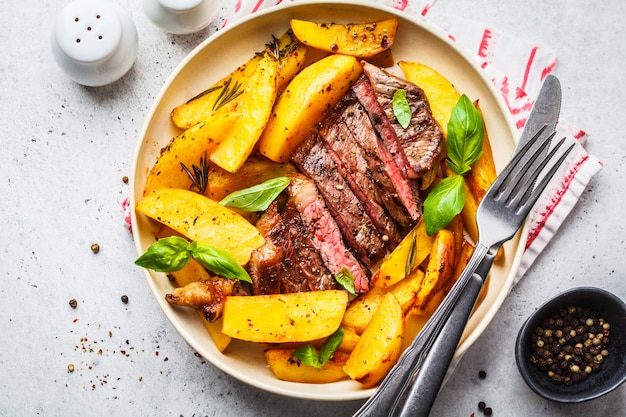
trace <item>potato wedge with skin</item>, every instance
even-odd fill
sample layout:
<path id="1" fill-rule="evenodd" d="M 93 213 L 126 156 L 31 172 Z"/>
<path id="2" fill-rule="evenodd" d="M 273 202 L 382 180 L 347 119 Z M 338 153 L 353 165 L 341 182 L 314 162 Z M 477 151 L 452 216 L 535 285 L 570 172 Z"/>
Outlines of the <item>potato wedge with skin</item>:
<path id="1" fill-rule="evenodd" d="M 337 351 L 333 354 L 332 358 L 319 370 L 311 366 L 305 365 L 297 358 L 293 357 L 294 349 L 286 349 L 277 348 L 264 350 L 264 354 L 269 367 L 277 378 L 281 380 L 293 382 L 318 384 L 335 382 L 347 377 L 343 368 L 349 356 L 348 353 Z"/>
<path id="2" fill-rule="evenodd" d="M 417 308 L 422 308 L 427 304 L 435 293 L 449 283 L 453 277 L 454 267 L 455 243 L 454 234 L 450 231 L 446 229 L 440 229 L 435 235 L 435 239 L 430 256 L 422 285 L 416 299 L 416 304 Z"/>
<path id="3" fill-rule="evenodd" d="M 240 118 L 241 114 L 236 112 L 230 112 L 210 118 L 191 127 L 172 139 L 168 145 L 162 149 L 157 161 L 150 171 L 146 180 L 144 194 L 152 192 L 156 189 L 165 187 L 180 188 L 189 188 L 192 182 L 189 176 L 182 168 L 181 163 L 193 172 L 192 165 L 199 166 L 201 157 L 206 153 L 207 157 L 227 135 Z"/>
<path id="4" fill-rule="evenodd" d="M 245 94 L 249 79 L 255 71 L 257 66 L 261 60 L 262 54 L 256 54 L 246 62 L 201 93 L 173 109 L 171 116 L 175 125 L 182 129 L 187 129 L 217 113 L 227 114 L 237 108 L 239 99 Z M 274 52 L 278 52 L 279 66 L 279 71 L 277 79 L 277 88 L 282 89 L 303 66 L 309 49 L 296 38 L 293 32 L 289 30 L 279 38 L 274 38 L 268 46 Z M 227 104 L 216 109 L 216 105 L 228 82 L 229 91 L 234 91 L 235 85 L 241 85 L 237 90 L 243 93 Z"/>
<path id="5" fill-rule="evenodd" d="M 240 264 L 245 265 L 249 260 L 251 252 L 262 245 L 265 241 L 259 231 L 245 219 L 228 208 L 200 194 L 187 190 L 172 188 L 161 188 L 143 197 L 136 206 L 137 211 L 173 229 L 189 239 L 198 241 L 221 249 L 227 252 Z"/>
<path id="6" fill-rule="evenodd" d="M 385 288 L 392 286 L 406 277 L 406 267 L 410 253 L 413 249 L 413 270 L 419 266 L 427 257 L 430 253 L 435 237 L 427 235 L 424 221 L 422 218 L 410 233 L 409 232 L 396 248 L 383 260 L 379 269 L 372 278 L 371 282 L 371 286 Z"/>
<path id="7" fill-rule="evenodd" d="M 258 152 L 275 162 L 284 162 L 289 160 L 293 151 L 306 137 L 313 126 L 322 120 L 327 111 L 334 106 L 361 74 L 362 68 L 359 62 L 353 57 L 342 55 L 330 55 L 310 65 L 297 74 L 289 84 L 276 103 L 266 127 L 258 143 Z"/>
<path id="8" fill-rule="evenodd" d="M 291 28 L 298 39 L 305 45 L 328 52 L 349 55 L 361 58 L 372 57 L 390 48 L 394 43 L 398 22 L 395 18 L 375 22 L 346 24 L 332 23 L 320 23 L 295 19 L 291 19 Z"/>
<path id="9" fill-rule="evenodd" d="M 232 340 L 232 338 L 222 333 L 222 320 L 221 318 L 213 322 L 208 321 L 204 316 L 202 312 L 198 311 L 198 314 L 204 326 L 208 332 L 216 346 L 219 351 L 223 353 L 229 345 Z"/>
<path id="10" fill-rule="evenodd" d="M 246 93 L 240 97 L 237 110 L 243 114 L 238 122 L 228 133 L 209 156 L 210 160 L 225 170 L 231 172 L 237 172 L 252 152 L 264 129 L 271 114 L 277 93 L 277 79 L 279 70 L 278 61 L 272 54 L 265 52 L 254 73 L 249 77 Z"/>
<path id="11" fill-rule="evenodd" d="M 447 127 L 453 109 L 461 96 L 453 84 L 437 71 L 422 63 L 416 62 L 399 61 L 398 64 L 408 81 L 412 82 L 419 86 L 424 92 L 429 102 L 433 116 L 443 130 L 444 138 L 447 138 Z"/>
<path id="12" fill-rule="evenodd" d="M 223 324 L 222 332 L 231 337 L 242 340 L 263 343 L 306 342 L 327 337 L 336 331 L 340 324 L 348 302 L 348 297 L 346 291 L 334 290 L 251 296 L 227 296 L 222 316 Z"/>
<path id="13" fill-rule="evenodd" d="M 371 387 L 380 382 L 397 361 L 400 355 L 405 325 L 405 321 L 401 306 L 392 294 L 388 293 L 381 302 L 370 322 L 360 338 L 344 367 L 344 371 L 353 379 L 361 383 L 366 387 Z"/>

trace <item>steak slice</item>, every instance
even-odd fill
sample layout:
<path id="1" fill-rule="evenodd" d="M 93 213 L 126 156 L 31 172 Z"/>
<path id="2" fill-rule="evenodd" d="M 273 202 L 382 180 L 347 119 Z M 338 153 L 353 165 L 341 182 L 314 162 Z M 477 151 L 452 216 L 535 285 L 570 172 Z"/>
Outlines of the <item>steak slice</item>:
<path id="1" fill-rule="evenodd" d="M 344 268 L 350 271 L 354 278 L 355 290 L 360 293 L 366 292 L 369 288 L 370 271 L 360 263 L 346 246 L 337 223 L 326 206 L 324 199 L 318 191 L 314 183 L 303 175 L 295 175 L 292 179 L 287 191 L 297 210 L 300 214 L 309 235 L 329 271 L 335 276 Z"/>
<path id="2" fill-rule="evenodd" d="M 367 265 L 371 265 L 382 258 L 386 252 L 385 243 L 373 224 L 361 203 L 344 179 L 322 141 L 318 131 L 313 129 L 306 140 L 297 148 L 292 156 L 292 161 L 299 167 L 300 171 L 313 181 L 326 202 L 326 206 L 334 218 L 349 248 L 351 248 L 360 260 Z"/>
<path id="3" fill-rule="evenodd" d="M 257 226 L 266 239 L 266 243 L 252 253 L 248 267 L 253 283 L 253 294 L 266 294 L 287 293 L 333 289 L 338 287 L 334 277 L 324 265 L 321 257 L 314 246 L 299 213 L 289 200 L 280 214 L 275 202 L 266 210 L 258 221 Z"/>
<path id="4" fill-rule="evenodd" d="M 428 101 L 423 90 L 413 83 L 393 75 L 382 69 L 366 62 L 362 62 L 364 71 L 369 80 L 378 101 L 395 133 L 398 141 L 401 145 L 411 169 L 406 175 L 413 178 L 421 176 L 433 167 L 433 162 L 441 155 L 441 146 L 443 139 L 443 134 L 441 128 L 432 115 Z M 392 101 L 393 95 L 399 89 L 405 89 L 407 100 L 412 113 L 412 117 L 409 126 L 405 129 L 398 123 L 393 111 Z"/>
<path id="5" fill-rule="evenodd" d="M 362 148 L 366 156 L 375 180 L 379 184 L 381 195 L 384 200 L 384 205 L 391 215 L 403 228 L 408 228 L 417 223 L 421 216 L 421 206 L 422 202 L 415 182 L 406 178 L 402 173 L 391 153 L 379 137 L 362 101 L 358 100 L 348 107 L 344 121 L 353 134 L 356 141 Z M 353 87 L 354 97 L 358 99 L 357 89 L 372 91 L 366 79 L 362 78 Z M 349 95 L 344 98 L 350 100 Z"/>
<path id="6" fill-rule="evenodd" d="M 403 236 L 401 228 L 384 208 L 384 200 L 364 151 L 356 141 L 349 127 L 344 121 L 345 117 L 350 117 L 352 106 L 356 101 L 354 94 L 349 94 L 354 100 L 341 100 L 333 110 L 322 122 L 319 127 L 320 135 L 326 148 L 339 171 L 365 209 L 373 224 L 391 249 L 399 243 Z"/>

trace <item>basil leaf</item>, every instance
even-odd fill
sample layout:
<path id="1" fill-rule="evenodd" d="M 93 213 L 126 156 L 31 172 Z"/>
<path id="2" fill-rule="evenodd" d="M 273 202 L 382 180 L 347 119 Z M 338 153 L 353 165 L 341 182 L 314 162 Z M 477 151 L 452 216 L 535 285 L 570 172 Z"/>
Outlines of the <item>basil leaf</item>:
<path id="1" fill-rule="evenodd" d="M 462 175 L 455 175 L 444 179 L 429 193 L 423 205 L 427 235 L 432 235 L 442 228 L 449 224 L 454 217 L 461 212 L 466 201 L 464 179 Z"/>
<path id="2" fill-rule="evenodd" d="M 248 212 L 265 211 L 269 206 L 290 183 L 290 178 L 286 177 L 278 177 L 266 181 L 255 186 L 233 192 L 220 201 L 222 205 L 240 209 Z"/>
<path id="3" fill-rule="evenodd" d="M 253 282 L 246 270 L 229 254 L 224 250 L 194 241 L 191 245 L 190 250 L 193 257 L 204 267 L 208 270 L 220 276 L 231 279 L 237 279 L 251 283 Z"/>
<path id="4" fill-rule="evenodd" d="M 354 282 L 354 277 L 350 270 L 344 267 L 340 269 L 340 270 L 335 277 L 335 280 L 346 290 L 352 295 L 356 295 L 355 287 Z"/>
<path id="5" fill-rule="evenodd" d="M 306 365 L 314 367 L 317 369 L 321 369 L 323 365 L 322 365 L 320 361 L 320 357 L 315 347 L 310 344 L 308 344 L 295 350 L 291 355 L 298 359 Z"/>
<path id="6" fill-rule="evenodd" d="M 190 244 L 186 239 L 175 236 L 160 239 L 149 247 L 146 252 L 135 261 L 135 265 L 161 272 L 171 272 L 179 270 L 183 268 L 189 263 L 191 256 L 189 250 Z"/>
<path id="7" fill-rule="evenodd" d="M 343 340 L 344 333 L 344 329 L 340 327 L 330 336 L 326 340 L 322 345 L 319 354 L 313 345 L 308 344 L 297 349 L 293 352 L 292 356 L 298 359 L 306 365 L 311 366 L 319 370 L 328 362 Z"/>
<path id="8" fill-rule="evenodd" d="M 484 136 L 484 124 L 480 113 L 467 96 L 463 94 L 455 105 L 448 123 L 448 134 L 446 142 L 446 146 L 451 170 L 457 174 L 461 175 L 467 172 L 471 169 L 471 165 L 482 155 L 482 144 Z"/>
<path id="9" fill-rule="evenodd" d="M 322 345 L 320 351 L 320 360 L 321 366 L 324 366 L 330 359 L 343 340 L 344 334 L 344 329 L 340 327 L 330 336 L 327 339 Z"/>
<path id="10" fill-rule="evenodd" d="M 392 99 L 392 106 L 394 114 L 399 124 L 405 129 L 410 125 L 412 114 L 406 95 L 406 91 L 403 89 L 397 89 L 394 93 Z"/>

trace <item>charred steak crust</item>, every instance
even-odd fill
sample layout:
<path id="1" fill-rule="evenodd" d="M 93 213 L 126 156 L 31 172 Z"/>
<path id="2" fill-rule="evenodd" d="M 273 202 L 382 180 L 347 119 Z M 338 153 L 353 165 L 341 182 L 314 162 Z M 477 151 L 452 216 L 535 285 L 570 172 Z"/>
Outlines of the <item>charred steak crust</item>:
<path id="1" fill-rule="evenodd" d="M 364 73 L 369 80 L 375 95 L 401 146 L 411 169 L 407 174 L 411 177 L 419 177 L 432 168 L 434 161 L 441 155 L 441 145 L 443 141 L 443 131 L 432 115 L 431 109 L 423 90 L 413 83 L 393 75 L 382 69 L 366 62 L 362 62 Z M 411 122 L 405 130 L 397 121 L 393 112 L 392 101 L 393 95 L 397 89 L 404 89 L 412 112 Z"/>
<path id="2" fill-rule="evenodd" d="M 336 221 L 349 248 L 353 250 L 359 259 L 367 265 L 371 265 L 381 259 L 386 252 L 385 243 L 373 224 L 371 219 L 358 199 L 344 179 L 320 137 L 318 131 L 314 129 L 306 140 L 297 148 L 292 156 L 292 160 L 308 178 L 314 182 L 318 190 L 325 200 L 326 206 Z"/>

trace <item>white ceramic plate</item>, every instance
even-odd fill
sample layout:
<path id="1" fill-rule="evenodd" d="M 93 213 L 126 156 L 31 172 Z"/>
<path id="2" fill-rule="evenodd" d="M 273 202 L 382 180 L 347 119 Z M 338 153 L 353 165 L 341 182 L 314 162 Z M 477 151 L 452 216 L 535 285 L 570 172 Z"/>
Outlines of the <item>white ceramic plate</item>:
<path id="1" fill-rule="evenodd" d="M 133 208 L 142 195 L 147 174 L 163 147 L 179 132 L 169 118 L 173 107 L 186 101 L 246 61 L 257 51 L 261 50 L 272 35 L 281 36 L 288 28 L 290 18 L 349 23 L 374 21 L 393 16 L 399 19 L 397 37 L 392 50 L 395 60 L 420 61 L 436 69 L 453 82 L 460 92 L 467 94 L 471 100 L 479 99 L 499 170 L 507 163 L 514 149 L 515 135 L 504 102 L 478 67 L 442 32 L 420 17 L 408 16 L 392 9 L 346 2 L 299 2 L 255 14 L 217 33 L 198 46 L 177 68 L 166 82 L 147 117 L 137 145 L 131 183 L 131 203 Z M 147 281 L 163 311 L 184 339 L 200 354 L 221 370 L 246 383 L 270 392 L 293 397 L 333 401 L 362 399 L 370 396 L 374 389 L 364 389 L 358 383 L 348 380 L 322 385 L 293 383 L 278 380 L 267 367 L 262 350 L 255 344 L 233 341 L 224 355 L 219 352 L 195 313 L 190 309 L 172 307 L 164 299 L 164 295 L 172 290 L 172 285 L 164 274 L 146 271 Z M 511 288 L 523 249 L 525 233 L 520 233 L 507 244 L 506 256 L 494 266 L 488 285 L 486 298 L 472 316 L 456 354 L 458 359 L 480 335 L 494 316 Z M 154 240 L 154 235 L 158 227 L 154 222 L 132 211 L 132 220 L 137 251 L 141 255 Z M 393 71 L 401 74 L 396 66 Z"/>

